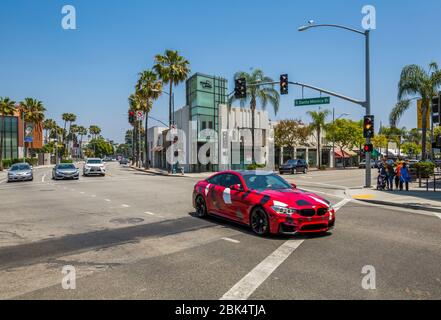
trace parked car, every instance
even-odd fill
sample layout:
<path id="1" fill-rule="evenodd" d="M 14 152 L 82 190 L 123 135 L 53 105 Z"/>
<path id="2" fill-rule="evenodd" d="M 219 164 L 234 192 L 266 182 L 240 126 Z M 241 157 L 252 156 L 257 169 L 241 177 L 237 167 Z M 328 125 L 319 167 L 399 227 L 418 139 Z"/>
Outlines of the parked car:
<path id="1" fill-rule="evenodd" d="M 52 171 L 52 179 L 54 180 L 58 180 L 69 179 L 78 180 L 79 178 L 79 169 L 73 164 L 66 163 L 62 163 L 55 166 Z"/>
<path id="2" fill-rule="evenodd" d="M 360 170 L 361 169 L 365 169 L 366 167 L 366 160 L 362 160 L 359 165 Z M 378 163 L 374 160 L 371 159 L 371 168 L 378 168 Z"/>
<path id="3" fill-rule="evenodd" d="M 119 164 L 122 165 L 127 165 L 131 162 L 127 159 L 125 158 L 123 158 L 119 160 Z"/>
<path id="4" fill-rule="evenodd" d="M 20 164 L 16 164 L 12 165 L 8 172 L 7 180 L 8 184 L 9 182 L 18 181 L 33 181 L 33 170 L 32 166 L 26 163 L 18 163 Z"/>
<path id="5" fill-rule="evenodd" d="M 282 234 L 293 235 L 299 233 L 322 233 L 331 230 L 335 225 L 335 211 L 330 202 L 315 194 L 298 190 L 296 186 L 289 183 L 278 175 L 255 171 L 226 171 L 214 175 L 207 179 L 199 182 L 195 185 L 193 192 L 193 205 L 199 218 L 211 214 L 225 218 L 251 227 L 252 231 L 258 235 L 263 236 L 269 234 Z"/>
<path id="6" fill-rule="evenodd" d="M 292 174 L 297 173 L 302 173 L 306 174 L 308 170 L 308 165 L 306 161 L 301 159 L 297 159 L 299 160 L 290 160 L 285 163 L 286 164 L 281 165 L 279 169 L 279 172 L 282 176 L 284 173 L 288 173 Z"/>
<path id="7" fill-rule="evenodd" d="M 96 175 L 105 176 L 106 174 L 106 169 L 104 163 L 101 159 L 97 158 L 89 158 L 91 159 L 87 159 L 84 165 L 83 170 L 83 175 L 85 176 Z"/>

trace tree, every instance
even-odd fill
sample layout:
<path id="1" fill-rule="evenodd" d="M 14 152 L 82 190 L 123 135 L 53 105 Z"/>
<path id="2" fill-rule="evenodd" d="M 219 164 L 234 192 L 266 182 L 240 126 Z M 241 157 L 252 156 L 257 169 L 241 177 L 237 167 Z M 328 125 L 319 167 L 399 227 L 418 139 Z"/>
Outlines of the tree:
<path id="1" fill-rule="evenodd" d="M 89 133 L 92 135 L 93 139 L 96 139 L 97 137 L 101 132 L 101 128 L 99 126 L 95 125 L 91 125 L 89 128 Z"/>
<path id="2" fill-rule="evenodd" d="M 140 126 L 139 121 L 135 120 L 131 125 L 133 126 L 133 130 L 134 134 L 133 133 L 134 146 L 132 150 L 132 164 L 136 164 L 136 166 L 139 166 L 139 161 L 140 161 L 139 157 L 140 147 L 139 138 Z M 128 100 L 129 102 L 129 112 L 132 111 L 138 111 L 142 110 L 142 103 L 140 100 L 140 96 L 135 94 L 131 94 Z"/>
<path id="3" fill-rule="evenodd" d="M 6 97 L 4 98 L 0 98 L 0 114 L 2 122 L 2 124 L 0 132 L 0 171 L 4 171 L 3 164 L 3 150 L 5 135 L 4 136 L 5 130 L 5 118 L 8 116 L 12 116 L 16 110 L 15 103 L 15 101 L 12 101 L 10 98 Z"/>
<path id="4" fill-rule="evenodd" d="M 432 62 L 429 66 L 428 72 L 418 65 L 408 65 L 403 68 L 398 86 L 398 100 L 403 101 L 410 100 L 407 98 L 420 98 L 422 101 L 422 159 L 427 160 L 427 127 L 428 129 L 427 117 L 432 99 L 438 94 L 438 89 L 441 85 L 441 72 L 435 62 Z M 394 108 L 391 114 L 392 122 L 397 123 L 401 117 L 409 107 L 410 103 L 403 102 Z"/>
<path id="5" fill-rule="evenodd" d="M 158 79 L 158 75 L 151 70 L 146 70 L 139 74 L 139 79 L 136 85 L 136 93 L 139 97 L 139 101 L 141 102 L 141 108 L 144 113 L 145 117 L 145 151 L 146 155 L 145 160 L 145 168 L 149 170 L 150 164 L 150 157 L 148 139 L 148 122 L 149 114 L 153 106 L 153 102 L 161 96 L 162 92 L 162 82 Z"/>
<path id="6" fill-rule="evenodd" d="M 100 158 L 113 154 L 113 145 L 108 142 L 101 137 L 97 138 L 95 138 L 91 140 L 88 146 L 88 150 L 93 150 L 93 153 L 94 157 L 100 157 Z"/>
<path id="7" fill-rule="evenodd" d="M 64 122 L 64 131 L 66 132 L 65 135 L 63 137 L 64 148 L 67 156 L 69 155 L 69 147 L 68 149 L 69 138 L 71 135 L 71 129 L 72 123 L 76 121 L 77 117 L 75 114 L 71 113 L 65 113 L 61 115 Z M 68 123 L 69 125 L 69 129 L 66 131 L 66 127 Z"/>
<path id="8" fill-rule="evenodd" d="M 293 153 L 292 155 L 294 159 L 294 146 L 304 145 L 309 137 L 310 131 L 308 126 L 306 126 L 298 120 L 281 120 L 275 128 L 274 136 L 275 140 L 275 145 L 279 147 L 293 147 Z"/>
<path id="9" fill-rule="evenodd" d="M 327 125 L 326 138 L 328 140 L 334 140 L 336 145 L 340 150 L 342 155 L 344 155 L 344 151 L 345 149 L 349 150 L 358 147 L 364 143 L 362 123 L 346 119 L 338 119 L 333 123 Z M 345 161 L 343 161 L 344 167 L 346 167 Z"/>
<path id="10" fill-rule="evenodd" d="M 379 134 L 374 137 L 373 137 L 371 141 L 374 147 L 376 148 L 383 149 L 387 149 L 386 153 L 388 156 L 388 152 L 387 148 L 388 148 L 389 141 L 386 135 Z"/>
<path id="11" fill-rule="evenodd" d="M 268 104 L 272 105 L 275 114 L 278 113 L 280 101 L 280 96 L 277 90 L 274 89 L 274 85 L 257 85 L 260 83 L 274 82 L 274 80 L 266 76 L 263 71 L 259 69 L 256 69 L 251 73 L 240 71 L 235 74 L 234 79 L 239 79 L 243 78 L 246 79 L 247 85 L 247 97 L 244 99 L 240 99 L 240 103 L 241 107 L 244 107 L 248 101 L 252 116 L 252 126 L 251 130 L 252 146 L 252 164 L 256 164 L 255 157 L 255 114 L 257 107 L 257 103 L 260 102 L 261 110 L 265 110 Z M 233 96 L 229 101 L 229 107 L 237 99 Z"/>
<path id="12" fill-rule="evenodd" d="M 157 73 L 164 84 L 168 84 L 170 89 L 169 94 L 169 122 L 172 123 L 172 108 L 173 86 L 179 85 L 179 84 L 187 79 L 191 71 L 189 61 L 184 58 L 185 57 L 179 55 L 178 51 L 170 50 L 166 50 L 163 56 L 159 54 L 155 56 L 155 64 L 153 68 L 156 73 Z"/>
<path id="13" fill-rule="evenodd" d="M 78 134 L 80 137 L 79 147 L 80 151 L 80 158 L 83 158 L 83 137 L 87 135 L 88 134 L 88 130 L 83 126 L 79 126 L 78 129 Z"/>
<path id="14" fill-rule="evenodd" d="M 45 131 L 45 143 L 49 143 L 49 137 L 51 132 L 55 129 L 57 125 L 55 121 L 52 119 L 46 119 L 43 124 L 43 128 Z"/>
<path id="15" fill-rule="evenodd" d="M 422 147 L 414 142 L 406 142 L 402 144 L 402 149 L 404 153 L 411 157 L 416 156 L 418 156 L 422 151 Z"/>
<path id="16" fill-rule="evenodd" d="M 27 123 L 31 123 L 35 126 L 42 126 L 45 117 L 44 113 L 46 110 L 44 107 L 42 102 L 32 98 L 25 98 L 24 101 L 20 102 L 20 108 L 22 116 Z M 26 152 L 27 148 L 25 146 L 25 159 L 28 152 Z M 32 143 L 31 146 L 32 148 Z"/>
<path id="17" fill-rule="evenodd" d="M 328 109 L 323 111 L 311 111 L 307 113 L 311 117 L 312 121 L 309 126 L 311 131 L 316 131 L 317 149 L 318 158 L 317 167 L 320 168 L 322 164 L 321 143 L 321 133 L 324 128 L 326 128 L 326 119 L 330 114 L 331 113 Z"/>

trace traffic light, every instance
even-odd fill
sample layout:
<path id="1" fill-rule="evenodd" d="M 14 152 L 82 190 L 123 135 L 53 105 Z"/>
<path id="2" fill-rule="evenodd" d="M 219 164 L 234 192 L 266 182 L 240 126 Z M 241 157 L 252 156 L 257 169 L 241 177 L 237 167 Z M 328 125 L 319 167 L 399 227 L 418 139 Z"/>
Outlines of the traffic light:
<path id="1" fill-rule="evenodd" d="M 280 91 L 281 95 L 287 95 L 289 93 L 289 89 L 288 74 L 284 74 L 280 76 Z"/>
<path id="2" fill-rule="evenodd" d="M 132 124 L 135 122 L 135 112 L 131 110 L 130 112 L 129 110 L 129 123 Z"/>
<path id="3" fill-rule="evenodd" d="M 367 153 L 372 153 L 374 150 L 373 144 L 366 144 L 364 147 L 364 152 Z"/>
<path id="4" fill-rule="evenodd" d="M 364 138 L 373 138 L 375 134 L 374 121 L 374 116 L 370 115 L 364 117 L 364 125 L 363 129 L 364 134 Z"/>
<path id="5" fill-rule="evenodd" d="M 245 78 L 235 79 L 235 98 L 238 99 L 244 99 L 246 98 L 247 86 L 246 80 Z"/>

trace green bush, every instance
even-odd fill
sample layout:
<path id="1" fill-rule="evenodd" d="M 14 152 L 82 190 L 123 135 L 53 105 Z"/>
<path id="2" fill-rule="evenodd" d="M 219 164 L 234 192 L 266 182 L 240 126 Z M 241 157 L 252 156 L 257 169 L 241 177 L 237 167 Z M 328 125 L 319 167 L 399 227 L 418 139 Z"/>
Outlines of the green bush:
<path id="1" fill-rule="evenodd" d="M 60 163 L 73 163 L 73 160 L 71 159 L 62 159 Z"/>
<path id="2" fill-rule="evenodd" d="M 420 175 L 421 178 L 428 178 L 434 173 L 435 165 L 434 163 L 430 162 L 420 162 L 415 164 L 415 167 L 417 171 L 417 174 Z"/>
<path id="3" fill-rule="evenodd" d="M 266 165 L 264 164 L 251 164 L 247 166 L 247 170 L 253 170 L 262 169 L 266 167 Z"/>
<path id="4" fill-rule="evenodd" d="M 36 166 L 38 163 L 38 159 L 36 158 L 27 158 L 26 157 L 25 162 L 23 158 L 19 159 L 7 159 L 3 160 L 3 167 L 7 169 L 8 168 L 9 168 L 13 165 L 18 163 L 22 163 L 24 162 L 28 163 L 33 166 Z"/>

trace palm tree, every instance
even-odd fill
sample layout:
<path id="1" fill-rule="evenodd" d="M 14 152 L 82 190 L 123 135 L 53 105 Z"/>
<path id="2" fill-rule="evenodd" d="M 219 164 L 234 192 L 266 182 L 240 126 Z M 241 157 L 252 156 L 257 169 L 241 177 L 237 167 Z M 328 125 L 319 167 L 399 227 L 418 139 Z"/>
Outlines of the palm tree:
<path id="1" fill-rule="evenodd" d="M 169 84 L 170 89 L 169 94 L 169 122 L 171 125 L 172 119 L 172 105 L 173 89 L 173 85 L 178 85 L 182 82 L 186 80 L 190 72 L 190 62 L 183 57 L 179 55 L 178 51 L 166 50 L 164 55 L 156 55 L 155 60 L 155 65 L 153 69 L 157 73 L 164 84 Z"/>
<path id="2" fill-rule="evenodd" d="M 77 117 L 75 114 L 71 113 L 63 113 L 62 116 L 63 122 L 64 120 L 64 129 L 66 133 L 63 137 L 63 141 L 65 150 L 65 155 L 68 156 L 69 154 L 68 143 L 69 145 L 69 138 L 71 133 L 71 129 L 72 123 L 76 121 Z M 66 132 L 66 128 L 68 122 L 69 124 L 69 128 Z"/>
<path id="3" fill-rule="evenodd" d="M 136 118 L 133 124 L 134 137 L 133 138 L 134 142 L 134 146 L 132 151 L 133 155 L 132 164 L 136 164 L 136 166 L 139 166 L 140 156 L 140 144 L 139 140 L 140 136 L 140 126 L 139 122 Z M 135 94 L 130 95 L 129 100 L 128 98 L 129 104 L 129 112 L 133 111 L 137 112 L 142 110 L 142 103 L 140 95 L 135 93 Z"/>
<path id="4" fill-rule="evenodd" d="M 42 102 L 35 99 L 29 98 L 25 98 L 25 100 L 20 103 L 20 107 L 23 118 L 25 122 L 31 123 L 35 126 L 42 126 L 45 117 L 44 113 L 46 110 L 44 107 Z M 25 146 L 25 159 L 27 155 L 27 150 Z M 32 142 L 31 145 L 32 147 Z"/>
<path id="5" fill-rule="evenodd" d="M 6 97 L 4 98 L 0 98 L 0 115 L 2 122 L 2 124 L 0 132 L 0 171 L 4 171 L 3 164 L 3 150 L 5 135 L 4 136 L 5 130 L 5 118 L 8 116 L 12 116 L 16 110 L 15 103 L 14 101 L 10 100 L 10 98 Z"/>
<path id="6" fill-rule="evenodd" d="M 49 137 L 51 132 L 55 129 L 57 125 L 55 121 L 52 119 L 46 119 L 43 124 L 43 127 L 45 131 L 45 143 L 49 143 Z"/>
<path id="7" fill-rule="evenodd" d="M 161 96 L 162 92 L 162 82 L 158 80 L 158 75 L 151 70 L 147 70 L 140 73 L 138 81 L 136 87 L 136 95 L 138 95 L 141 103 L 141 107 L 144 112 L 145 118 L 145 154 L 146 152 L 145 161 L 145 168 L 149 170 L 149 164 L 150 160 L 148 138 L 148 122 L 149 114 L 153 106 L 153 101 L 157 100 Z"/>
<path id="8" fill-rule="evenodd" d="M 89 128 L 89 131 L 90 133 L 93 137 L 93 139 L 96 139 L 97 137 L 101 132 L 101 128 L 99 126 L 95 125 L 91 125 Z"/>
<path id="9" fill-rule="evenodd" d="M 417 65 L 408 65 L 403 68 L 398 86 L 398 100 L 405 101 L 402 103 L 397 105 L 392 112 L 392 120 L 394 120 L 396 124 L 405 111 L 409 108 L 410 104 L 405 102 L 406 98 L 418 98 L 422 100 L 422 159 L 427 160 L 427 127 L 428 129 L 427 117 L 432 99 L 438 94 L 438 89 L 441 85 L 441 73 L 436 62 L 430 63 L 428 71 Z"/>
<path id="10" fill-rule="evenodd" d="M 322 164 L 321 143 L 321 136 L 322 131 L 326 126 L 326 119 L 330 114 L 331 113 L 328 109 L 323 111 L 309 111 L 308 114 L 311 117 L 312 121 L 309 126 L 310 126 L 311 132 L 313 129 L 317 133 L 316 137 L 317 143 L 317 156 L 318 154 L 317 161 L 317 166 L 320 170 L 320 168 Z"/>
<path id="11" fill-rule="evenodd" d="M 80 137 L 79 147 L 80 151 L 80 158 L 84 157 L 83 156 L 83 148 L 82 150 L 83 144 L 83 137 L 87 135 L 88 134 L 88 130 L 83 126 L 78 126 L 78 132 L 77 132 Z"/>
<path id="12" fill-rule="evenodd" d="M 267 108 L 268 103 L 272 105 L 275 114 L 278 113 L 280 101 L 280 96 L 277 90 L 274 89 L 274 85 L 257 85 L 261 83 L 275 82 L 272 78 L 265 76 L 262 70 L 256 69 L 251 73 L 240 71 L 235 74 L 234 79 L 238 79 L 242 78 L 246 79 L 247 84 L 247 98 L 243 99 L 240 99 L 240 104 L 243 108 L 249 99 L 249 105 L 252 115 L 252 126 L 251 130 L 252 134 L 252 163 L 256 165 L 255 156 L 255 134 L 254 136 L 255 128 L 255 114 L 258 100 L 263 111 Z M 237 99 L 233 96 L 229 102 L 229 107 Z"/>

